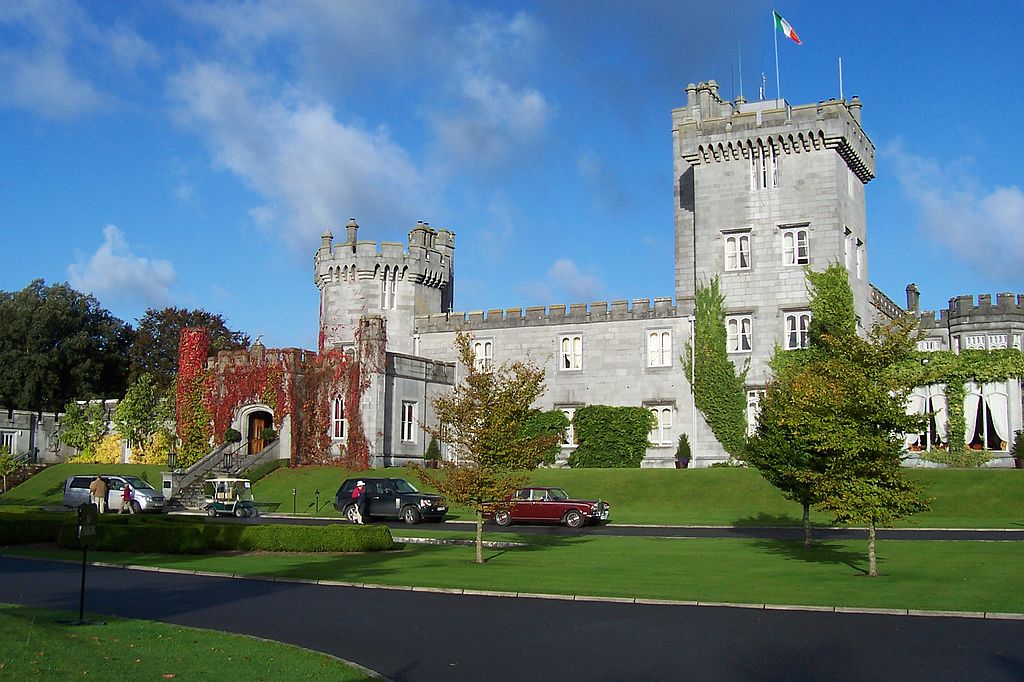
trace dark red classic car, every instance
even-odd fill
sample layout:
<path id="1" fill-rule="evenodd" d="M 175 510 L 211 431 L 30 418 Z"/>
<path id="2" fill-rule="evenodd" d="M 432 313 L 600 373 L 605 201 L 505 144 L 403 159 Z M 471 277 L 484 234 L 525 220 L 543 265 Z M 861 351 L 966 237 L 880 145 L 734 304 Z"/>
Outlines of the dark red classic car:
<path id="1" fill-rule="evenodd" d="M 506 501 L 507 507 L 496 509 L 488 514 L 499 526 L 506 526 L 514 522 L 536 522 L 563 523 L 572 528 L 578 528 L 588 523 L 600 523 L 608 520 L 609 506 L 607 502 L 572 499 L 562 488 L 552 487 L 528 487 L 518 491 Z"/>

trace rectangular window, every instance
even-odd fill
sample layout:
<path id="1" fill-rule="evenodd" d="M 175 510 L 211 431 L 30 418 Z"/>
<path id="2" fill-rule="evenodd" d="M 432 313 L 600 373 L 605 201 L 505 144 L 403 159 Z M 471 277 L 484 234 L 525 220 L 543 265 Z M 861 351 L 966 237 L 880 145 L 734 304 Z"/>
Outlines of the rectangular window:
<path id="1" fill-rule="evenodd" d="M 582 335 L 569 335 L 560 337 L 559 346 L 559 369 L 569 371 L 582 369 Z"/>
<path id="2" fill-rule="evenodd" d="M 672 436 L 673 408 L 669 405 L 654 405 L 649 407 L 649 409 L 655 420 L 655 425 L 649 435 L 649 440 L 653 445 L 662 446 L 672 445 Z"/>
<path id="3" fill-rule="evenodd" d="M 990 334 L 988 337 L 988 349 L 1007 349 L 1007 334 Z"/>
<path id="4" fill-rule="evenodd" d="M 490 372 L 492 368 L 493 348 L 493 342 L 490 340 L 477 340 L 473 342 L 474 362 L 475 369 L 479 372 Z"/>
<path id="5" fill-rule="evenodd" d="M 858 279 L 864 279 L 865 273 L 865 249 L 864 242 L 858 238 L 856 241 L 856 271 Z"/>
<path id="6" fill-rule="evenodd" d="M 747 408 L 746 412 L 747 420 L 747 432 L 748 436 L 752 436 L 756 431 L 758 422 L 760 407 L 760 400 L 764 392 L 764 390 L 747 390 Z"/>
<path id="7" fill-rule="evenodd" d="M 939 339 L 925 339 L 917 342 L 917 350 L 924 351 L 934 351 L 941 350 L 941 343 Z"/>
<path id="8" fill-rule="evenodd" d="M 576 408 L 560 408 L 562 413 L 569 419 L 569 424 L 563 433 L 563 436 L 561 444 L 564 447 L 575 447 L 577 443 L 574 430 L 573 420 Z"/>
<path id="9" fill-rule="evenodd" d="M 413 401 L 402 401 L 401 424 L 401 442 L 412 443 L 416 443 L 416 435 L 415 426 L 417 415 L 418 403 Z"/>
<path id="10" fill-rule="evenodd" d="M 6 449 L 8 454 L 16 455 L 21 454 L 17 452 L 17 442 L 18 432 L 14 431 L 4 431 L 0 433 L 0 449 Z"/>
<path id="11" fill-rule="evenodd" d="M 794 312 L 792 313 L 786 313 L 784 318 L 785 324 L 785 342 L 784 346 L 786 350 L 804 349 L 809 347 L 809 337 L 808 333 L 811 316 L 809 312 Z"/>
<path id="12" fill-rule="evenodd" d="M 1014 334 L 1013 337 L 1012 347 L 1018 350 L 1022 350 L 1022 336 L 1019 334 Z"/>
<path id="13" fill-rule="evenodd" d="M 336 397 L 332 400 L 331 411 L 331 436 L 333 440 L 343 440 L 346 436 L 347 426 L 344 413 L 344 400 L 340 397 Z"/>
<path id="14" fill-rule="evenodd" d="M 778 158 L 774 146 L 770 144 L 752 148 L 750 162 L 751 190 L 757 190 L 772 189 L 778 187 Z"/>
<path id="15" fill-rule="evenodd" d="M 396 305 L 397 268 L 385 267 L 383 275 L 381 294 L 381 309 L 394 309 Z"/>
<path id="16" fill-rule="evenodd" d="M 726 270 L 741 270 L 750 269 L 751 265 L 750 250 L 750 237 L 749 233 L 743 233 L 741 234 L 728 234 L 725 238 L 725 260 Z"/>
<path id="17" fill-rule="evenodd" d="M 964 349 L 976 349 L 985 350 L 985 336 L 981 335 L 968 335 L 964 337 Z"/>
<path id="18" fill-rule="evenodd" d="M 671 366 L 672 361 L 671 356 L 672 351 L 671 332 L 667 330 L 652 330 L 648 332 L 647 343 L 648 367 L 664 367 Z"/>
<path id="19" fill-rule="evenodd" d="M 806 227 L 783 230 L 782 234 L 783 238 L 783 264 L 788 266 L 793 265 L 805 265 L 809 263 L 808 231 Z"/>
<path id="20" fill-rule="evenodd" d="M 852 259 L 853 259 L 852 252 L 852 233 L 848 228 L 844 228 L 844 241 L 843 245 L 844 255 L 844 263 L 847 270 L 851 272 L 853 264 Z"/>
<path id="21" fill-rule="evenodd" d="M 733 316 L 726 319 L 727 337 L 727 344 L 728 352 L 750 352 L 752 348 L 752 320 L 750 316 Z"/>

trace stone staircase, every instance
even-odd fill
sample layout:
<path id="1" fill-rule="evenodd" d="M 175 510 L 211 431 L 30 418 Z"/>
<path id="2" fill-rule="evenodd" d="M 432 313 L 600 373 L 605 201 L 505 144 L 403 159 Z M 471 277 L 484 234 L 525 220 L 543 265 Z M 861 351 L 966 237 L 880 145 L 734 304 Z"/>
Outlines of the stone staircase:
<path id="1" fill-rule="evenodd" d="M 208 478 L 225 477 L 244 477 L 247 471 L 263 463 L 280 458 L 280 440 L 273 440 L 257 453 L 248 453 L 248 443 L 220 445 L 183 472 L 173 472 L 165 475 L 164 488 L 168 501 L 168 510 L 201 508 L 205 498 L 204 483 Z"/>

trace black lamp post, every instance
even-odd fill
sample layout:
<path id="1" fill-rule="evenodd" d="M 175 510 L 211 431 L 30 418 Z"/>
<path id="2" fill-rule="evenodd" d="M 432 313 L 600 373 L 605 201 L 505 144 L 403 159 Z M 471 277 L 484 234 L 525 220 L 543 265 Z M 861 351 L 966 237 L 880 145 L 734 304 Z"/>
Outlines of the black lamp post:
<path id="1" fill-rule="evenodd" d="M 315 510 L 317 514 L 319 511 L 319 501 L 320 493 L 319 489 L 315 489 Z"/>
<path id="2" fill-rule="evenodd" d="M 296 512 L 296 499 L 297 489 L 293 487 L 292 495 L 293 493 L 293 514 L 297 513 Z"/>

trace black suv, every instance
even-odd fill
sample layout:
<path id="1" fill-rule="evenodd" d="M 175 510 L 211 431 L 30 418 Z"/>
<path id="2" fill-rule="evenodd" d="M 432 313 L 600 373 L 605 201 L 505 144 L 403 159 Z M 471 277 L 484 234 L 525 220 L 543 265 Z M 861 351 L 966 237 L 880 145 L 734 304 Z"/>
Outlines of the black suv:
<path id="1" fill-rule="evenodd" d="M 336 493 L 334 504 L 336 510 L 343 513 L 349 521 L 355 521 L 355 502 L 351 494 L 359 481 L 365 482 L 368 499 L 368 512 L 367 516 L 396 519 L 400 518 L 408 524 L 415 524 L 424 519 L 431 521 L 442 521 L 447 511 L 446 501 L 442 496 L 420 492 L 406 480 L 398 478 L 364 478 L 346 479 Z"/>

